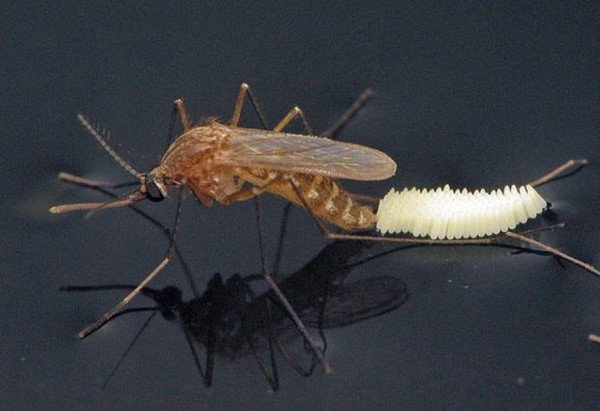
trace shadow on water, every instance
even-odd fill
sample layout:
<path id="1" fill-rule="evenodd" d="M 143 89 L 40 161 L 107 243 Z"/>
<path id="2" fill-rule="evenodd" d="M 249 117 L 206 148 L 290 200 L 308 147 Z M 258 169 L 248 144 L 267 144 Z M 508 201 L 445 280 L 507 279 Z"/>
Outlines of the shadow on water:
<path id="1" fill-rule="evenodd" d="M 275 354 L 279 353 L 294 370 L 304 376 L 310 376 L 318 363 L 310 348 L 306 346 L 294 355 L 290 350 L 295 340 L 302 337 L 285 309 L 272 291 L 256 294 L 250 284 L 263 278 L 259 275 L 240 276 L 236 274 L 225 281 L 218 272 L 212 278 L 201 296 L 184 302 L 180 288 L 169 286 L 162 289 L 143 288 L 141 294 L 154 301 L 155 306 L 124 309 L 116 317 L 135 312 L 152 312 L 105 382 L 105 387 L 147 325 L 159 312 L 168 321 L 177 321 L 183 331 L 204 384 L 210 387 L 212 380 L 215 355 L 234 360 L 252 354 L 273 390 L 277 390 L 279 385 Z M 379 256 L 362 257 L 375 243 L 365 241 L 335 241 L 322 249 L 317 256 L 292 275 L 279 281 L 279 285 L 306 326 L 318 331 L 324 350 L 326 346 L 324 330 L 346 326 L 384 314 L 399 308 L 407 299 L 409 295 L 405 284 L 395 277 L 379 276 L 347 283 L 347 277 L 355 267 Z M 93 286 L 62 286 L 63 291 L 132 290 L 136 285 L 124 284 Z M 197 344 L 205 349 L 205 360 L 203 366 L 196 349 Z M 296 359 L 302 356 L 309 358 L 304 366 Z"/>

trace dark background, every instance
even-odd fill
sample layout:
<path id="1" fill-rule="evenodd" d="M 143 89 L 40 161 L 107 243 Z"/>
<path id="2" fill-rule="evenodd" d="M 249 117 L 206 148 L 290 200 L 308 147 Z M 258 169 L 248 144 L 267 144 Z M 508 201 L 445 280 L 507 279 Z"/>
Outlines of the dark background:
<path id="1" fill-rule="evenodd" d="M 251 356 L 236 362 L 218 358 L 213 388 L 202 387 L 182 334 L 175 324 L 155 319 L 105 390 L 101 386 L 143 321 L 143 314 L 124 317 L 83 342 L 74 338 L 75 332 L 116 303 L 122 293 L 69 294 L 57 292 L 61 285 L 137 282 L 161 260 L 167 243 L 157 230 L 127 209 L 106 211 L 84 220 L 82 214 L 50 215 L 47 207 L 58 203 L 101 200 L 102 196 L 59 183 L 55 175 L 62 170 L 109 181 L 125 181 L 129 178 L 78 124 L 75 114 L 83 111 L 111 131 L 111 144 L 141 172 L 152 168 L 163 151 L 172 99 L 184 96 L 194 119 L 213 114 L 228 120 L 240 82 L 249 82 L 273 125 L 295 104 L 302 106 L 315 129 L 322 130 L 338 117 L 365 87 L 373 87 L 375 98 L 339 137 L 381 149 L 398 162 L 397 176 L 381 183 L 349 184 L 353 190 L 380 196 L 394 187 L 451 185 L 492 188 L 531 181 L 570 158 L 588 157 L 594 164 L 573 177 L 540 188 L 565 228 L 542 235 L 542 240 L 600 267 L 599 75 L 598 18 L 597 2 L 568 2 L 535 6 L 478 1 L 449 5 L 392 2 L 327 4 L 187 4 L 17 5 L 1 10 L 1 209 L 0 408 L 79 406 L 158 409 L 166 407 L 327 408 L 531 407 L 594 408 L 600 400 L 600 346 L 587 341 L 588 332 L 600 332 L 600 280 L 575 266 L 532 254 L 511 255 L 503 249 L 423 248 L 399 252 L 356 268 L 350 281 L 381 275 L 393 276 L 406 282 L 412 297 L 399 311 L 328 333 L 329 356 L 336 372 L 303 378 L 281 363 L 281 391 L 272 393 Z M 248 274 L 261 272 L 252 202 L 206 210 L 189 198 L 183 210 L 183 228 L 179 240 L 200 285 L 214 272 Z M 312 258 L 326 243 L 305 213 L 294 210 L 281 271 L 292 273 Z M 283 202 L 264 195 L 267 237 L 272 261 Z M 191 297 L 175 263 L 156 279 L 155 286 L 177 284 Z M 171 223 L 175 203 L 143 206 L 166 223 Z M 250 110 L 243 115 L 243 125 L 258 126 Z M 370 252 L 392 248 L 384 244 Z"/>

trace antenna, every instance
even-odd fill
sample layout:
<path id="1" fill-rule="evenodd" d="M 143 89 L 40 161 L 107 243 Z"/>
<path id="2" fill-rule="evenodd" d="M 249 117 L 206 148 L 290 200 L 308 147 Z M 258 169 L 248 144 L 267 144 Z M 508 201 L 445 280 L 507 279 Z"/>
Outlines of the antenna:
<path id="1" fill-rule="evenodd" d="M 120 156 L 116 152 L 108 143 L 99 131 L 93 126 L 90 123 L 87 119 L 83 114 L 80 113 L 76 116 L 81 123 L 108 153 L 120 165 L 131 174 L 140 180 L 141 174 L 136 171 L 131 165 Z"/>

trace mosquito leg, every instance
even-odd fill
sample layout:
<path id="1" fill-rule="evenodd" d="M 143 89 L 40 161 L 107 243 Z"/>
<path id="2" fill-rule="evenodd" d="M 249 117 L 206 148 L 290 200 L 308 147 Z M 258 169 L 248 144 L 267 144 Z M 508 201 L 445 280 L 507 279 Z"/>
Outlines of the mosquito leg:
<path id="1" fill-rule="evenodd" d="M 61 172 L 59 174 L 59 178 L 66 182 L 81 186 L 85 188 L 89 188 L 102 193 L 113 198 L 117 198 L 117 195 L 106 189 L 103 182 L 88 179 L 68 173 Z M 134 205 L 128 207 L 157 228 L 158 228 L 169 241 L 171 241 L 171 230 L 156 219 Z M 195 296 L 199 296 L 198 288 L 192 276 L 191 272 L 176 243 L 174 241 L 174 251 L 176 256 L 193 291 Z M 135 184 L 131 183 L 114 184 L 114 186 L 118 188 L 125 185 Z M 135 285 L 129 288 L 134 289 Z M 138 185 L 139 181 L 134 183 Z"/>
<path id="2" fill-rule="evenodd" d="M 313 135 L 313 131 L 311 127 L 310 127 L 308 123 L 305 115 L 301 108 L 296 105 L 275 127 L 272 131 L 280 132 L 286 127 L 297 117 L 300 117 L 303 123 L 305 129 L 308 135 Z"/>
<path id="3" fill-rule="evenodd" d="M 250 90 L 250 86 L 246 83 L 242 83 L 235 105 L 233 114 L 230 123 L 233 128 L 238 126 L 244 101 L 246 94 L 248 96 L 259 120 L 265 129 L 269 129 L 265 118 L 256 101 L 256 100 Z M 280 132 L 294 119 L 298 116 L 300 116 L 306 131 L 311 136 L 313 133 L 312 129 L 308 123 L 305 115 L 301 109 L 296 106 L 281 120 L 273 130 L 273 131 Z"/>
<path id="4" fill-rule="evenodd" d="M 266 251 L 264 235 L 261 222 L 260 207 L 256 191 L 251 191 L 239 196 L 239 198 L 249 199 L 253 197 L 255 201 L 257 226 L 259 235 L 259 242 L 261 257 L 263 268 L 263 275 L 289 314 L 299 330 L 303 335 L 327 373 L 332 371 L 331 367 L 322 352 L 318 348 L 307 331 L 306 328 L 278 286 L 273 278 L 269 273 L 266 258 Z M 248 85 L 243 83 L 240 89 L 232 117 L 231 126 L 238 126 L 245 95 L 247 94 L 258 117 L 264 128 L 268 130 L 268 125 L 252 94 Z M 305 125 L 310 130 L 307 124 L 304 116 L 302 116 Z M 270 182 L 261 188 L 266 189 L 266 185 L 274 182 Z"/>
<path id="5" fill-rule="evenodd" d="M 204 382 L 207 387 L 211 385 L 214 372 L 215 346 L 215 342 L 216 338 L 213 330 L 212 329 L 209 337 L 208 342 L 206 349 L 207 350 L 206 355 L 206 364 L 205 362 L 206 370 Z"/>
<path id="6" fill-rule="evenodd" d="M 366 88 L 357 99 L 335 123 L 319 135 L 325 137 L 334 138 L 343 128 L 373 96 L 373 92 L 370 88 Z M 298 116 L 300 116 L 306 130 L 309 135 L 313 135 L 313 132 L 307 121 L 306 117 L 302 110 L 297 105 L 285 116 L 275 128 L 274 131 L 281 131 L 294 119 Z"/>
<path id="7" fill-rule="evenodd" d="M 100 328 L 114 316 L 136 296 L 141 290 L 147 286 L 170 261 L 174 246 L 174 240 L 176 232 L 178 228 L 183 195 L 183 190 L 180 190 L 178 200 L 174 226 L 172 231 L 173 233 L 170 240 L 169 246 L 164 258 L 146 278 L 133 290 L 114 307 L 103 315 L 97 321 L 79 332 L 78 337 L 82 339 L 88 336 Z"/>
<path id="8" fill-rule="evenodd" d="M 266 262 L 264 242 L 264 235 L 262 232 L 262 226 L 260 222 L 260 217 L 259 204 L 257 195 L 267 190 L 274 184 L 281 182 L 276 179 L 260 187 L 255 187 L 249 190 L 234 194 L 234 201 L 246 200 L 253 197 L 255 198 L 256 212 L 261 252 L 261 256 L 263 263 L 263 272 L 265 278 L 292 318 L 299 330 L 303 335 L 317 358 L 324 367 L 326 372 L 331 372 L 331 368 L 322 351 L 316 345 L 308 333 L 304 325 L 277 285 L 275 281 L 268 271 Z M 243 84 L 238 97 L 231 124 L 237 126 L 245 94 L 247 93 L 251 99 L 252 104 L 263 126 L 267 128 L 265 120 L 250 93 L 248 85 Z M 295 117 L 300 116 L 307 132 L 312 135 L 312 130 L 308 124 L 306 117 L 303 112 L 299 107 L 294 107 L 283 120 L 279 122 L 273 131 L 282 131 Z"/>
<path id="9" fill-rule="evenodd" d="M 269 274 L 268 267 L 266 260 L 266 252 L 264 234 L 261 223 L 260 210 L 260 205 L 256 194 L 260 191 L 261 187 L 255 187 L 255 190 L 239 195 L 238 198 L 248 199 L 253 197 L 255 201 L 257 226 L 259 234 L 259 242 L 261 257 L 263 268 L 263 275 L 281 302 L 304 337 L 309 343 L 315 354 L 328 373 L 332 371 L 331 367 L 321 351 L 317 348 L 314 342 L 308 333 L 304 325 L 285 296 L 279 288 L 272 276 Z M 251 92 L 248 84 L 242 83 L 235 106 L 230 125 L 235 128 L 239 123 L 241 112 L 243 105 L 244 99 L 247 94 L 256 113 L 261 123 L 265 129 L 269 129 L 265 118 L 258 106 Z M 261 188 L 264 190 L 266 185 L 273 183 L 271 181 Z"/>
<path id="10" fill-rule="evenodd" d="M 250 86 L 246 83 L 242 83 L 236 101 L 230 124 L 231 127 L 237 127 L 239 123 L 244 101 L 247 94 L 253 107 L 262 125 L 265 129 L 269 129 L 265 117 L 259 107 L 251 91 L 250 90 Z"/>
<path id="11" fill-rule="evenodd" d="M 173 141 L 175 125 L 178 116 L 180 119 L 184 130 L 189 129 L 190 125 L 190 120 L 186 108 L 184 104 L 183 99 L 178 99 L 173 101 L 171 115 L 164 151 L 166 152 L 170 145 Z"/>
<path id="12" fill-rule="evenodd" d="M 395 237 L 382 237 L 363 235 L 344 234 L 332 233 L 317 219 L 314 217 L 317 225 L 326 238 L 332 239 L 353 240 L 360 240 L 386 242 L 414 244 L 433 245 L 500 245 L 500 241 L 507 237 L 517 238 L 524 242 L 531 244 L 543 249 L 553 255 L 566 260 L 585 269 L 595 275 L 600 276 L 600 271 L 595 267 L 536 240 L 512 232 L 508 232 L 503 236 L 476 239 L 454 240 L 443 240 L 403 238 Z"/>
<path id="13" fill-rule="evenodd" d="M 557 249 L 535 240 L 523 235 L 509 231 L 506 234 L 506 236 L 518 239 L 522 241 L 532 245 L 540 248 L 556 256 L 566 260 L 587 270 L 600 277 L 600 271 L 591 265 L 564 253 Z"/>
<path id="14" fill-rule="evenodd" d="M 230 121 L 230 127 L 236 127 L 238 126 L 245 97 L 249 88 L 249 85 L 245 83 L 241 83 L 240 90 L 238 94 L 234 108 L 234 113 L 233 111 L 232 117 Z"/>
<path id="15" fill-rule="evenodd" d="M 163 260 L 141 283 L 120 302 L 114 307 L 103 315 L 99 320 L 82 330 L 78 333 L 78 337 L 82 339 L 88 336 L 100 328 L 113 317 L 116 315 L 119 310 L 128 304 L 131 300 L 133 298 L 167 265 L 170 259 L 170 256 L 166 256 Z"/>
<path id="16" fill-rule="evenodd" d="M 372 89 L 365 89 L 358 98 L 334 124 L 322 133 L 319 136 L 328 137 L 334 139 L 343 128 L 357 113 L 371 98 L 373 95 Z M 292 208 L 292 203 L 288 202 L 287 203 L 284 208 L 278 244 L 274 266 L 274 275 L 277 276 L 279 272 L 279 267 L 282 255 L 282 251 L 289 214 Z M 375 203 L 379 202 L 379 198 L 369 196 L 365 196 L 351 193 L 350 196 L 355 200 Z M 302 118 L 305 124 L 305 128 L 309 129 L 306 118 Z"/>
<path id="17" fill-rule="evenodd" d="M 576 173 L 589 163 L 587 159 L 571 159 L 566 162 L 538 179 L 527 184 L 536 187 L 542 185 L 551 181 L 569 176 Z M 573 167 L 577 167 L 572 171 L 561 176 L 565 171 Z"/>
<path id="18" fill-rule="evenodd" d="M 280 273 L 280 269 L 279 269 L 281 261 L 285 237 L 290 210 L 292 209 L 292 202 L 288 202 L 283 208 L 283 213 L 280 226 L 280 230 L 278 243 L 277 249 L 275 255 L 275 259 L 273 269 L 273 276 L 277 279 Z"/>
<path id="19" fill-rule="evenodd" d="M 266 257 L 266 251 L 265 238 L 261 220 L 260 205 L 258 198 L 255 197 L 256 216 L 258 233 L 259 235 L 259 244 L 264 277 L 288 313 L 298 329 L 302 334 L 308 343 L 327 373 L 332 372 L 332 368 L 322 352 L 317 346 L 304 325 L 291 305 L 270 274 L 268 268 Z"/>
<path id="20" fill-rule="evenodd" d="M 191 127 L 191 124 L 188 112 L 184 102 L 182 99 L 176 99 L 173 103 L 173 108 L 179 115 L 184 131 L 188 131 Z"/>
<path id="21" fill-rule="evenodd" d="M 337 121 L 323 132 L 319 135 L 326 137 L 334 139 L 348 123 L 369 100 L 373 97 L 373 92 L 371 88 L 366 88 L 357 99 Z"/>
<path id="22" fill-rule="evenodd" d="M 178 109 L 176 105 L 172 103 L 171 110 L 171 114 L 169 123 L 169 127 L 167 133 L 165 144 L 164 152 L 167 152 L 166 151 L 170 145 L 174 140 L 174 134 L 175 124 L 178 114 Z"/>

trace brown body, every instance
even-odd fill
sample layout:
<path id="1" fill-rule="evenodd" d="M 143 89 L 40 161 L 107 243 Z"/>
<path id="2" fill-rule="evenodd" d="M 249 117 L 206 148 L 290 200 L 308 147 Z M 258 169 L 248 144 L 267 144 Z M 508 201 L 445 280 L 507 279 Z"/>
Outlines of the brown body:
<path id="1" fill-rule="evenodd" d="M 255 185 L 262 180 L 266 181 L 274 175 L 279 174 L 283 177 L 283 181 L 271 186 L 269 191 L 300 206 L 304 206 L 289 180 L 293 180 L 304 200 L 311 209 L 314 215 L 347 231 L 364 230 L 372 228 L 376 222 L 376 217 L 371 207 L 359 204 L 351 198 L 350 194 L 342 188 L 336 180 L 318 175 L 314 175 L 294 173 L 269 172 L 261 169 L 242 170 L 241 177 Z"/>
<path id="2" fill-rule="evenodd" d="M 258 130 L 228 127 L 213 120 L 183 133 L 169 148 L 163 157 L 160 165 L 148 175 L 165 185 L 186 185 L 203 205 L 211 206 L 214 201 L 224 204 L 248 199 L 253 196 L 240 194 L 246 191 L 243 187 L 246 182 L 263 191 L 268 191 L 303 207 L 305 202 L 316 216 L 345 230 L 359 230 L 372 228 L 376 221 L 376 216 L 370 207 L 356 203 L 334 178 L 312 173 L 308 168 L 305 173 L 287 171 L 267 166 L 248 166 L 232 165 L 236 159 L 232 157 L 231 142 L 236 136 L 251 135 Z M 278 135 L 290 136 L 280 133 L 259 131 L 263 134 L 271 133 L 274 140 Z M 298 197 L 295 186 L 301 194 L 304 201 Z M 314 138 L 305 136 L 297 136 L 301 138 Z"/>

